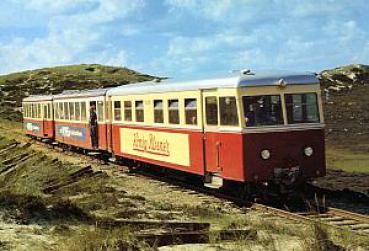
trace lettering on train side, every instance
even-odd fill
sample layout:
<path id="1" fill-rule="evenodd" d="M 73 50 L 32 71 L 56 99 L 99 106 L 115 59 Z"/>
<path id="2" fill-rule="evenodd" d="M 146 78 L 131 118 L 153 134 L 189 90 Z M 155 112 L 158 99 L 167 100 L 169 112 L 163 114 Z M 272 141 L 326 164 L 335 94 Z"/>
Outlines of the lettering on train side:
<path id="1" fill-rule="evenodd" d="M 39 124 L 35 123 L 28 122 L 25 124 L 26 130 L 34 132 L 40 132 L 41 128 L 41 126 Z"/>
<path id="2" fill-rule="evenodd" d="M 149 153 L 161 155 L 170 156 L 169 141 L 166 139 L 160 139 L 160 140 L 154 135 L 156 134 L 151 133 L 147 135 L 139 134 L 141 133 L 137 132 L 135 134 L 134 132 L 133 145 L 133 149 L 139 151 L 147 152 Z"/>

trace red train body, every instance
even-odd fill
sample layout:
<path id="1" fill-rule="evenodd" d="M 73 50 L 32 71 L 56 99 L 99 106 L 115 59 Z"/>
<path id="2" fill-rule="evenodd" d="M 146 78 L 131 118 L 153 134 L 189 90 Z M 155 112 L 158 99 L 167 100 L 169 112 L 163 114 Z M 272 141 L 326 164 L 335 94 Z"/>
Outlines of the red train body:
<path id="1" fill-rule="evenodd" d="M 250 74 L 246 71 L 236 75 L 223 78 L 193 81 L 175 82 L 155 82 L 132 84 L 109 89 L 103 89 L 88 91 L 72 91 L 53 96 L 29 97 L 24 100 L 24 126 L 26 134 L 34 137 L 51 139 L 60 143 L 89 150 L 93 150 L 89 120 L 90 106 L 96 107 L 98 126 L 98 150 L 124 160 L 147 163 L 204 177 L 205 185 L 219 189 L 227 181 L 243 184 L 266 185 L 271 184 L 290 188 L 314 178 L 325 175 L 324 127 L 319 84 L 314 74 L 306 73 Z"/>

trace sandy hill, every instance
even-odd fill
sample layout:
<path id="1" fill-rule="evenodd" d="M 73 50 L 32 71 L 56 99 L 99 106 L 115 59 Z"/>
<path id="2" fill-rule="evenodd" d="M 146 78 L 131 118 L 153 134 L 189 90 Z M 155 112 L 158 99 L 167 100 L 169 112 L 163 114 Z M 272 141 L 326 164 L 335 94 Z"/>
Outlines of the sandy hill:
<path id="1" fill-rule="evenodd" d="M 369 140 L 369 66 L 357 64 L 353 64 L 329 70 L 322 71 L 319 75 L 322 85 L 325 116 L 327 127 L 326 131 L 328 140 L 332 143 L 351 145 L 351 148 L 363 148 L 362 143 L 366 142 L 364 147 L 369 148 L 368 144 Z M 365 149 L 357 149 L 361 151 Z"/>
<path id="2" fill-rule="evenodd" d="M 122 67 L 116 67 L 100 65 L 87 65 L 83 64 L 81 65 L 63 66 L 27 71 L 0 76 L 0 117 L 15 120 L 20 120 L 21 116 L 19 112 L 19 108 L 22 98 L 35 94 L 57 94 L 67 89 L 90 89 L 115 86 L 127 84 L 133 82 L 138 82 L 150 80 L 156 77 L 147 75 Z"/>

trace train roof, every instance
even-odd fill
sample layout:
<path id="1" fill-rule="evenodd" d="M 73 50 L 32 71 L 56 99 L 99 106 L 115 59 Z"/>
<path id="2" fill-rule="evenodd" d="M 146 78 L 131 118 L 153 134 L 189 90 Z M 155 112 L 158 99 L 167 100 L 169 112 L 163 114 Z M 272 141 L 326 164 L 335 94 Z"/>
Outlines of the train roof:
<path id="1" fill-rule="evenodd" d="M 61 93 L 53 96 L 54 100 L 71 98 L 88 97 L 94 97 L 101 96 L 105 96 L 108 90 L 112 88 L 100 88 L 102 89 L 84 90 L 68 90 Z"/>
<path id="2" fill-rule="evenodd" d="M 23 99 L 23 102 L 34 102 L 47 101 L 51 101 L 53 100 L 53 96 L 51 95 L 34 95 L 27 97 Z"/>
<path id="3" fill-rule="evenodd" d="M 169 92 L 199 90 L 207 89 L 226 88 L 251 87 L 256 86 L 274 86 L 283 84 L 284 85 L 297 85 L 318 84 L 319 82 L 315 73 L 309 72 L 292 72 L 274 71 L 253 73 L 247 70 L 244 70 L 239 73 L 221 77 L 208 79 L 182 81 L 166 80 L 158 82 L 156 81 L 150 81 L 139 83 L 135 83 L 121 86 L 110 89 L 107 93 L 108 96 L 138 94 L 148 93 Z"/>

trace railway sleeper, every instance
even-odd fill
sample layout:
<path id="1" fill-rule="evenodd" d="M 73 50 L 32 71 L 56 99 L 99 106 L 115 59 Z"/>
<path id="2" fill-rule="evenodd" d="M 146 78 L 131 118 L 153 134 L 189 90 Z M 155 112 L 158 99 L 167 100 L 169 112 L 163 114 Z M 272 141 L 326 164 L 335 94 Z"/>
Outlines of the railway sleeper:
<path id="1" fill-rule="evenodd" d="M 143 241 L 149 244 L 149 245 L 157 247 L 162 246 L 183 244 L 206 243 L 210 243 L 211 237 L 215 237 L 217 241 L 224 241 L 245 240 L 256 239 L 257 233 L 255 230 L 249 229 L 230 229 L 228 230 L 199 231 L 177 232 L 166 233 L 150 234 L 139 234 L 135 235 L 135 238 L 140 241 Z"/>
<path id="2" fill-rule="evenodd" d="M 360 224 L 356 224 L 349 227 L 353 230 L 362 230 L 369 229 L 369 224 L 359 223 Z"/>
<path id="3" fill-rule="evenodd" d="M 29 153 L 22 153 L 20 154 L 19 154 L 15 156 L 8 159 L 6 159 L 3 161 L 2 162 L 3 165 L 8 165 L 12 163 L 16 162 L 29 155 Z"/>
<path id="4" fill-rule="evenodd" d="M 333 222 L 331 223 L 337 226 L 348 226 L 357 224 L 357 221 L 353 220 L 343 220 L 345 221 L 337 222 Z"/>

